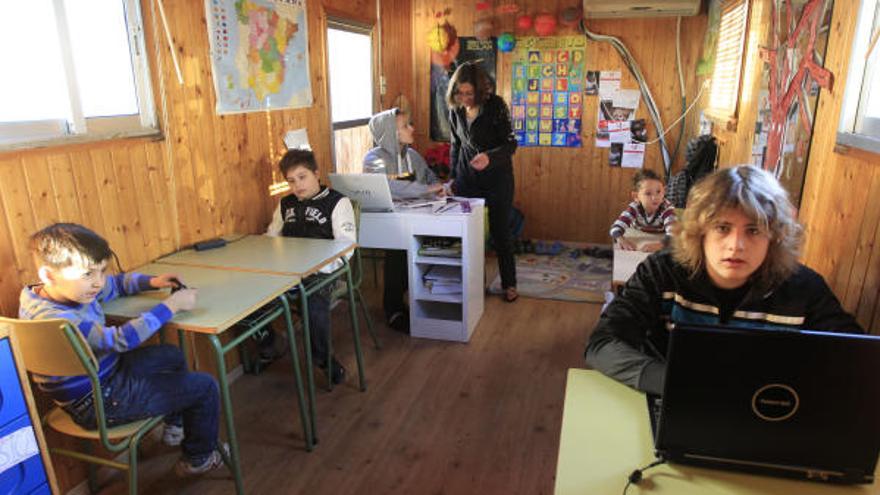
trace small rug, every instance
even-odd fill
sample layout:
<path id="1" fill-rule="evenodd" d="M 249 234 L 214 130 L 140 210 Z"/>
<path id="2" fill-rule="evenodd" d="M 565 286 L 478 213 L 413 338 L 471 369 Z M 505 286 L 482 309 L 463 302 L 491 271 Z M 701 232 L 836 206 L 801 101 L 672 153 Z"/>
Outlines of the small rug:
<path id="1" fill-rule="evenodd" d="M 580 243 L 548 242 L 535 241 L 532 245 L 536 252 L 516 254 L 517 288 L 520 296 L 571 301 L 604 303 L 605 293 L 611 289 L 612 269 L 611 248 L 607 245 L 596 245 Z M 494 294 L 501 294 L 500 274 L 489 286 L 489 291 Z"/>

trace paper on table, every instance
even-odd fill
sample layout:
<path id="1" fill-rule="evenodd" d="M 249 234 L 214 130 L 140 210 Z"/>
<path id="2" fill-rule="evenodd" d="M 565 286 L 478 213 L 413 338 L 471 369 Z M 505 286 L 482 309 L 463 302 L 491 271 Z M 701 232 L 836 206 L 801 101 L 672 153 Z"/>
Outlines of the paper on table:
<path id="1" fill-rule="evenodd" d="M 446 282 L 454 282 L 461 283 L 462 279 L 461 271 L 460 267 L 444 265 L 434 265 L 427 271 L 423 277 L 425 281 Z"/>

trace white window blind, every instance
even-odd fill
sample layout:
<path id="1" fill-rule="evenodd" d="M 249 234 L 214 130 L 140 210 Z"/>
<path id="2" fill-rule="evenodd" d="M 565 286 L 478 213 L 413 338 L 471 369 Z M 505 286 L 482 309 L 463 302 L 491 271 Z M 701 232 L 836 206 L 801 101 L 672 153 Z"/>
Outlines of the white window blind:
<path id="1" fill-rule="evenodd" d="M 711 86 L 708 105 L 705 111 L 707 115 L 715 119 L 724 121 L 735 119 L 739 96 L 744 49 L 749 7 L 747 0 L 728 0 L 723 3 L 721 13 L 718 39 L 716 49 L 715 63 L 711 79 Z"/>

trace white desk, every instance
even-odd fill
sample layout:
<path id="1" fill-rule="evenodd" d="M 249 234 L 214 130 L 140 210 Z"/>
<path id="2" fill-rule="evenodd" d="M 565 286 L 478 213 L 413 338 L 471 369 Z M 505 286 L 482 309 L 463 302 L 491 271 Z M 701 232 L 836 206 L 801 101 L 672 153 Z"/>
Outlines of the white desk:
<path id="1" fill-rule="evenodd" d="M 613 250 L 612 284 L 614 287 L 625 284 L 628 279 L 634 274 L 638 265 L 652 253 L 638 250 L 633 251 L 620 249 L 615 243 Z M 639 248 L 648 243 L 658 242 L 662 242 L 665 237 L 661 234 L 649 234 L 636 229 L 627 229 L 623 237 L 632 242 Z"/>
<path id="2" fill-rule="evenodd" d="M 645 396 L 593 370 L 570 369 L 568 375 L 558 457 L 555 491 L 555 495 L 608 494 L 621 494 L 629 473 L 654 461 L 652 440 Z M 855 495 L 880 494 L 880 480 L 871 485 L 836 485 L 738 473 L 729 471 L 665 464 L 645 471 L 643 483 L 629 487 L 628 495 Z"/>
<path id="3" fill-rule="evenodd" d="M 360 217 L 358 245 L 368 248 L 406 250 L 409 270 L 410 316 L 411 336 L 418 337 L 468 342 L 483 312 L 484 302 L 484 200 L 468 198 L 472 212 L 466 214 L 458 206 L 441 214 L 432 214 L 430 208 L 403 209 L 392 212 L 362 212 Z M 422 278 L 427 270 L 434 265 L 458 266 L 461 270 L 462 294 L 432 294 L 424 285 Z M 436 257 L 420 256 L 418 252 L 422 238 L 435 236 L 461 239 L 462 257 Z"/>

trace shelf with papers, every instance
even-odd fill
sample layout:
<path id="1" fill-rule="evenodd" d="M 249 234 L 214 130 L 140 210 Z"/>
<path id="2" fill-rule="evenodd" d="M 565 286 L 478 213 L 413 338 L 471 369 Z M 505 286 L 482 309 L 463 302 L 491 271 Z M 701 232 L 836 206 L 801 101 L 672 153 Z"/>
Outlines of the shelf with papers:
<path id="1" fill-rule="evenodd" d="M 429 221 L 412 223 L 410 232 L 408 253 L 410 278 L 411 322 L 411 335 L 417 337 L 468 342 L 483 311 L 483 244 L 483 204 L 475 201 L 471 212 L 466 214 L 433 216 Z"/>
<path id="2" fill-rule="evenodd" d="M 426 301 L 442 302 L 451 303 L 456 303 L 460 304 L 462 301 L 462 294 L 433 294 L 429 292 L 420 292 L 416 294 L 415 298 L 419 300 Z"/>
<path id="3" fill-rule="evenodd" d="M 428 264 L 451 265 L 461 266 L 462 262 L 461 258 L 442 257 L 436 256 L 425 256 L 417 255 L 414 260 L 415 263 L 420 264 Z"/>

